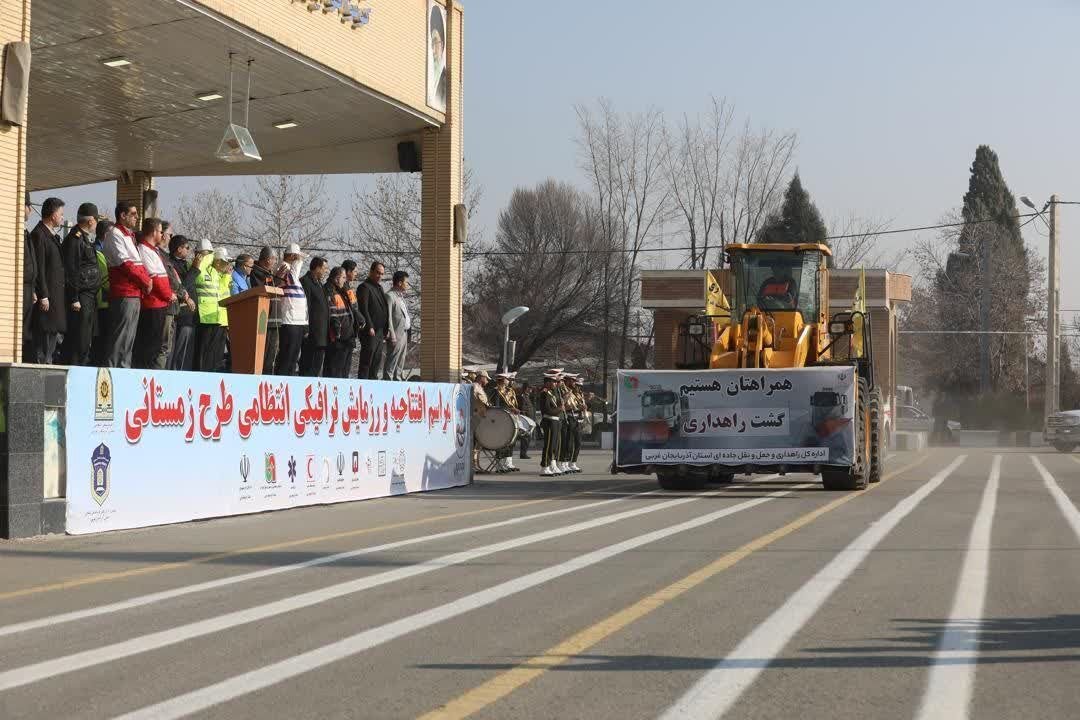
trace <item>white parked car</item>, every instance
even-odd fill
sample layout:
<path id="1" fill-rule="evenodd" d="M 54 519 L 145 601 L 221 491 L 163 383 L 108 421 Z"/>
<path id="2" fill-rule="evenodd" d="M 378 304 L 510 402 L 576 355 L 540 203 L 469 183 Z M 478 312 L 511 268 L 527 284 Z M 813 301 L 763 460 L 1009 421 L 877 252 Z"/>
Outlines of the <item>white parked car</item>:
<path id="1" fill-rule="evenodd" d="M 1080 443 L 1080 409 L 1055 413 L 1047 418 L 1044 431 L 1044 440 L 1060 452 L 1068 453 L 1073 451 Z"/>

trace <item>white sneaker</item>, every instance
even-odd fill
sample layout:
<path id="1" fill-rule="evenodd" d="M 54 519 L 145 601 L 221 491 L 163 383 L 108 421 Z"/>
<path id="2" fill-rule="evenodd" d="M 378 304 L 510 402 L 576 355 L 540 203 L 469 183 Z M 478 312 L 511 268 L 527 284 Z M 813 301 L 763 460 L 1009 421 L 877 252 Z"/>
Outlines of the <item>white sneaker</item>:
<path id="1" fill-rule="evenodd" d="M 515 468 L 512 461 L 512 457 L 507 457 L 505 460 L 505 467 L 509 470 L 514 472 Z"/>
<path id="2" fill-rule="evenodd" d="M 570 463 L 570 468 L 573 472 L 578 473 L 582 472 L 580 468 L 577 464 L 578 463 Z"/>
<path id="3" fill-rule="evenodd" d="M 553 472 L 550 466 L 546 466 L 541 469 L 540 475 L 546 477 L 550 476 L 554 476 L 558 473 Z"/>
<path id="4" fill-rule="evenodd" d="M 557 463 L 553 462 L 547 467 L 552 475 L 557 475 L 562 474 L 558 467 Z"/>
<path id="5" fill-rule="evenodd" d="M 559 463 L 557 466 L 561 474 L 568 474 L 570 471 L 569 467 L 567 463 Z"/>

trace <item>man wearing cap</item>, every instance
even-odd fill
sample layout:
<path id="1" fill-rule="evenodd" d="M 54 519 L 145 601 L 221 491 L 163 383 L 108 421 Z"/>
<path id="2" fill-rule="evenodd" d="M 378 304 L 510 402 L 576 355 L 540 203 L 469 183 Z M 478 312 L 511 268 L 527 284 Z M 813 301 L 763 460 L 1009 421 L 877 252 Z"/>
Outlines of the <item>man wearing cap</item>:
<path id="1" fill-rule="evenodd" d="M 472 410 L 474 416 L 481 416 L 485 415 L 490 405 L 486 387 L 490 380 L 490 377 L 486 370 L 482 369 L 472 374 L 473 405 Z M 479 465 L 479 445 L 474 434 L 473 445 L 473 468 L 474 472 L 481 472 Z"/>
<path id="2" fill-rule="evenodd" d="M 539 394 L 539 404 L 542 418 L 541 425 L 544 435 L 544 442 L 541 460 L 541 476 L 555 476 L 563 473 L 556 466 L 561 448 L 561 426 L 563 410 L 562 402 L 556 391 L 556 387 L 560 377 L 561 369 L 553 369 L 544 374 L 543 385 Z"/>
<path id="3" fill-rule="evenodd" d="M 220 248 L 211 255 L 207 255 L 200 261 L 199 274 L 196 279 L 196 287 L 198 299 L 198 324 L 196 336 L 196 369 L 208 372 L 216 372 L 221 370 L 224 363 L 225 346 L 227 334 L 227 322 L 224 308 L 219 305 L 220 300 L 228 297 L 227 285 L 231 277 L 233 260 L 226 249 Z"/>
<path id="4" fill-rule="evenodd" d="M 24 362 L 31 362 L 35 360 L 36 354 L 33 349 L 31 319 L 34 306 L 37 301 L 35 289 L 37 278 L 37 264 L 34 249 L 34 245 L 30 238 L 31 230 L 29 223 L 34 206 L 31 201 L 28 190 L 24 199 L 24 231 L 23 254 L 23 291 L 22 314 L 23 344 L 22 358 Z"/>
<path id="5" fill-rule="evenodd" d="M 574 461 L 580 448 L 580 410 L 573 389 L 578 375 L 571 373 L 566 373 L 563 378 L 559 389 L 563 399 L 565 414 L 564 420 L 561 452 L 558 466 L 564 473 L 572 473 L 581 472 L 576 467 Z"/>
<path id="6" fill-rule="evenodd" d="M 495 389 L 492 399 L 494 407 L 499 407 L 515 415 L 519 414 L 516 396 L 513 391 L 511 384 L 513 374 L 506 372 L 501 372 L 496 375 Z M 513 452 L 513 445 L 509 445 L 505 448 L 500 449 L 496 452 L 497 464 L 497 472 L 518 472 L 519 468 L 514 467 L 512 460 Z"/>
<path id="7" fill-rule="evenodd" d="M 142 295 L 150 293 L 153 286 L 136 245 L 134 231 L 138 224 L 139 214 L 138 206 L 133 202 L 120 200 L 116 207 L 116 224 L 106 235 L 103 242 L 103 250 L 108 268 L 110 294 L 109 317 L 108 365 L 112 367 L 130 367 L 140 311 Z"/>
<path id="8" fill-rule="evenodd" d="M 279 375 L 296 376 L 304 338 L 307 331 L 308 313 L 306 294 L 300 283 L 303 256 L 297 243 L 289 243 L 283 254 L 283 261 L 275 274 L 278 286 L 284 291 L 281 300 L 281 324 L 279 330 L 279 346 L 277 360 L 274 372 Z"/>
<path id="9" fill-rule="evenodd" d="M 64 261 L 66 298 L 68 303 L 67 314 L 67 330 L 61 352 L 62 362 L 69 365 L 89 365 L 91 347 L 95 331 L 97 312 L 97 296 L 102 280 L 95 244 L 98 209 L 93 203 L 83 203 L 78 207 L 77 224 L 64 239 L 61 248 Z"/>
<path id="10" fill-rule="evenodd" d="M 64 220 L 64 201 L 51 197 L 43 202 L 41 212 L 42 218 L 30 235 L 38 267 L 36 286 L 37 302 L 34 310 L 33 327 L 35 361 L 40 364 L 51 364 L 55 362 L 55 353 L 59 336 L 66 332 L 67 306 L 65 299 L 65 277 L 63 257 L 59 240 L 56 235 Z"/>

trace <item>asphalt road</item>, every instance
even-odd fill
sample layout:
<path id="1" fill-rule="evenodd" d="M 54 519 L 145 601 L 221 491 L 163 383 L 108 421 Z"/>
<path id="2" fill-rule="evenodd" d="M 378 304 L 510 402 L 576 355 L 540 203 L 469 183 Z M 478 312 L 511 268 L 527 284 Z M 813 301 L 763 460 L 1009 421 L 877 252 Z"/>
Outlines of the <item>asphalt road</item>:
<path id="1" fill-rule="evenodd" d="M 602 454 L 588 454 L 585 474 L 550 480 L 527 474 L 481 478 L 469 487 L 434 493 L 101 535 L 0 543 L 0 718 L 650 718 L 1074 718 L 1080 709 L 1080 457 L 1002 448 L 893 455 L 884 482 L 863 493 L 827 493 L 809 476 L 754 478 L 696 494 L 659 493 L 647 479 L 609 475 Z"/>

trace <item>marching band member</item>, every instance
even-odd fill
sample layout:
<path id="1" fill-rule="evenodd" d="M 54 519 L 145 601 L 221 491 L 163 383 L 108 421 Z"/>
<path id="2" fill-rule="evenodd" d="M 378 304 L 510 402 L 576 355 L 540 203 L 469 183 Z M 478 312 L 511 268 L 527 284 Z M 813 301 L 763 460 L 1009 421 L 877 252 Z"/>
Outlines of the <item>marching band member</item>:
<path id="1" fill-rule="evenodd" d="M 543 386 L 539 394 L 539 403 L 542 416 L 541 422 L 544 434 L 544 443 L 541 461 L 541 476 L 555 476 L 563 473 L 557 468 L 557 463 L 561 447 L 561 422 L 563 411 L 562 399 L 556 390 L 561 371 L 552 370 L 545 373 L 543 380 Z"/>

